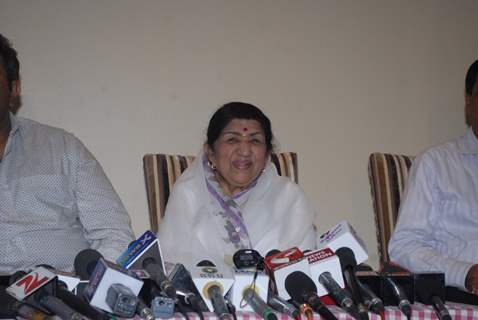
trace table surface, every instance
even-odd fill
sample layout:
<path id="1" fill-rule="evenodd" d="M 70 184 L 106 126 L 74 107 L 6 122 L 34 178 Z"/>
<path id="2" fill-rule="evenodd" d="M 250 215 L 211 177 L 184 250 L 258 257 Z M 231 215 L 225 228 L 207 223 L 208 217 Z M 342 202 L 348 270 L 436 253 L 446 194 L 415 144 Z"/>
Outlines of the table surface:
<path id="1" fill-rule="evenodd" d="M 478 320 L 478 306 L 467 305 L 457 303 L 447 302 L 446 306 L 453 320 Z M 433 307 L 431 306 L 415 303 L 412 307 L 412 320 L 434 319 L 438 319 Z M 390 307 L 386 307 L 385 315 L 385 319 L 381 319 L 380 315 L 368 312 L 370 320 L 407 320 L 406 316 L 396 307 L 388 306 Z M 356 320 L 346 313 L 340 308 L 336 306 L 328 306 L 337 318 L 339 320 Z M 236 315 L 238 320 L 258 320 L 262 319 L 257 313 L 238 311 Z M 217 319 L 217 316 L 213 313 L 207 312 L 203 314 L 205 320 L 210 320 Z M 199 320 L 199 316 L 194 313 L 188 313 L 189 320 Z M 286 315 L 277 313 L 278 319 L 281 320 L 286 320 L 293 319 Z M 176 313 L 173 319 L 185 319 L 180 313 Z M 314 320 L 322 319 L 318 314 L 314 313 Z M 302 320 L 307 319 L 303 315 Z"/>

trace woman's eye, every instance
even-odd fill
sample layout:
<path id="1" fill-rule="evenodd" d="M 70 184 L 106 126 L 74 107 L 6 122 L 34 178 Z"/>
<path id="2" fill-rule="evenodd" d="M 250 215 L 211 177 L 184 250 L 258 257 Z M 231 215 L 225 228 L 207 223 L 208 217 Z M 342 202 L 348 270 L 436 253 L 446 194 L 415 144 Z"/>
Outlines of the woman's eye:
<path id="1" fill-rule="evenodd" d="M 260 139 L 253 139 L 250 141 L 254 144 L 264 144 L 264 141 Z"/>
<path id="2" fill-rule="evenodd" d="M 227 143 L 232 144 L 237 143 L 238 141 L 238 139 L 234 137 L 230 137 L 232 138 L 227 138 L 226 141 Z"/>

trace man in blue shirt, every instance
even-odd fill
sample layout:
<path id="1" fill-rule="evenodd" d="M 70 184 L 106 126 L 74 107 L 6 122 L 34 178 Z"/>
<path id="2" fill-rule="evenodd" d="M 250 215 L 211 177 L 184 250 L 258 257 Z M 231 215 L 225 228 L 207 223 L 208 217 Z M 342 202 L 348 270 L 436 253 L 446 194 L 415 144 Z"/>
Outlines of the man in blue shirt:
<path id="1" fill-rule="evenodd" d="M 16 52 L 11 46 L 7 39 L 0 34 L 0 272 L 12 273 L 17 270 L 25 270 L 40 264 L 48 264 L 58 269 L 71 271 L 76 253 L 89 247 L 98 250 L 109 260 L 115 260 L 134 238 L 128 214 L 100 165 L 93 156 L 79 140 L 68 132 L 16 116 L 11 111 L 15 108 L 20 96 L 19 63 Z"/>
<path id="2" fill-rule="evenodd" d="M 412 166 L 409 179 L 401 205 L 397 224 L 389 244 L 389 251 L 391 260 L 415 272 L 426 271 L 439 271 L 445 273 L 445 284 L 467 290 L 478 295 L 478 85 L 477 81 L 478 59 L 469 68 L 466 76 L 465 105 L 466 121 L 470 128 L 465 135 L 444 144 L 433 147 L 418 156 Z"/>

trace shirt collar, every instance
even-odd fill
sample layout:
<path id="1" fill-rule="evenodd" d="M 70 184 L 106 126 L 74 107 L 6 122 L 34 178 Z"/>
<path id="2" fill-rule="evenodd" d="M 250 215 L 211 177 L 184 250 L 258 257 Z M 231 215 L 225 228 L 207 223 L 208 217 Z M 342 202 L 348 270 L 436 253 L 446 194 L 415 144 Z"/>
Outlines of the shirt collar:
<path id="1" fill-rule="evenodd" d="M 10 115 L 11 128 L 10 132 L 9 137 L 13 136 L 19 129 L 20 128 L 18 120 L 16 116 L 12 113 L 10 113 L 9 117 Z"/>
<path id="2" fill-rule="evenodd" d="M 459 144 L 459 150 L 464 154 L 478 154 L 478 140 L 473 131 L 471 126 L 466 134 L 467 135 L 464 135 Z"/>

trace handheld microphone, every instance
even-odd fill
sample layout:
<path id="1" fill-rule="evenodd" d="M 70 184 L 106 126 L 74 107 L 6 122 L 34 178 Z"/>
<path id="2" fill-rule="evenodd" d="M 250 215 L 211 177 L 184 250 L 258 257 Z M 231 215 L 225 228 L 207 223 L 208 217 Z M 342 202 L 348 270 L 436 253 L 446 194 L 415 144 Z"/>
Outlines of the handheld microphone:
<path id="1" fill-rule="evenodd" d="M 351 315 L 352 317 L 357 318 L 358 316 L 358 310 L 353 301 L 348 291 L 340 287 L 331 275 L 330 272 L 323 272 L 319 277 L 319 281 L 326 289 L 336 303 L 338 305 Z"/>
<path id="2" fill-rule="evenodd" d="M 161 251 L 159 241 L 156 237 L 156 235 L 150 231 L 147 231 L 131 244 L 121 256 L 117 259 L 117 263 L 121 266 L 127 269 L 131 269 L 140 268 L 144 269 L 149 273 L 150 277 L 164 294 L 172 299 L 176 299 L 176 290 L 164 273 L 164 265 Z"/>
<path id="3" fill-rule="evenodd" d="M 39 310 L 32 307 L 28 305 L 18 301 L 6 292 L 6 286 L 0 286 L 0 300 L 2 303 L 0 306 L 0 319 L 13 319 L 18 316 L 25 319 L 34 320 L 49 320 L 54 317 L 48 316 L 44 313 Z"/>
<path id="4" fill-rule="evenodd" d="M 411 312 L 412 314 L 411 304 L 404 292 L 402 288 L 395 283 L 391 278 L 384 274 L 382 274 L 382 278 L 385 284 L 389 286 L 392 290 L 392 292 L 398 302 L 398 307 L 407 318 L 407 319 L 411 319 Z"/>
<path id="5" fill-rule="evenodd" d="M 340 247 L 335 253 L 339 258 L 342 269 L 344 275 L 345 281 L 350 290 L 352 294 L 353 299 L 356 304 L 358 308 L 358 315 L 361 320 L 369 320 L 367 308 L 364 303 L 362 295 L 359 288 L 358 281 L 356 277 L 354 268 L 357 264 L 354 253 L 350 248 L 346 247 Z"/>
<path id="6" fill-rule="evenodd" d="M 213 266 L 204 266 L 206 267 L 197 266 L 191 269 L 191 274 L 194 282 L 200 293 L 210 310 L 214 311 L 220 319 L 232 319 L 232 315 L 230 313 L 226 302 L 224 296 L 229 290 L 231 288 L 234 281 L 231 270 L 229 268 Z"/>
<path id="7" fill-rule="evenodd" d="M 262 316 L 263 319 L 268 320 L 277 320 L 277 317 L 270 307 L 266 304 L 262 298 L 258 295 L 256 293 L 252 288 L 248 288 L 244 290 L 243 295 L 244 298 L 254 311 L 256 313 Z"/>
<path id="8" fill-rule="evenodd" d="M 284 299 L 274 294 L 269 293 L 267 303 L 274 309 L 279 312 L 283 314 L 285 314 L 292 318 L 297 318 L 300 314 L 300 312 L 298 308 L 297 308 L 292 304 L 288 302 Z"/>
<path id="9" fill-rule="evenodd" d="M 186 304 L 190 306 L 193 311 L 198 313 L 210 311 L 207 306 L 201 297 L 199 292 L 195 285 L 190 273 L 182 263 L 175 264 L 168 277 L 173 285 L 177 289 L 176 291 L 177 297 L 183 300 Z"/>
<path id="10" fill-rule="evenodd" d="M 371 311 L 378 314 L 383 314 L 385 311 L 384 305 L 382 300 L 372 291 L 368 285 L 364 284 L 358 279 L 358 284 L 361 291 L 363 295 L 366 300 L 365 303 L 369 309 Z"/>
<path id="11" fill-rule="evenodd" d="M 76 273 L 80 278 L 82 280 L 89 280 L 90 276 L 95 268 L 97 263 L 99 259 L 103 257 L 97 250 L 91 249 L 84 249 L 77 254 L 74 261 L 74 268 Z"/>
<path id="12" fill-rule="evenodd" d="M 49 313 L 53 313 L 63 320 L 73 320 L 86 319 L 85 317 L 71 308 L 57 297 L 56 296 L 56 283 L 57 279 L 55 274 L 43 267 L 37 267 L 34 270 L 22 277 L 22 272 L 12 276 L 12 285 L 5 290 L 19 301 L 24 301 L 31 305 Z"/>
<path id="13" fill-rule="evenodd" d="M 295 271 L 290 274 L 286 277 L 285 284 L 286 289 L 291 297 L 300 304 L 305 303 L 309 304 L 313 310 L 317 312 L 323 317 L 327 320 L 338 320 L 333 314 L 320 300 L 317 294 L 317 288 L 315 284 L 311 278 L 306 274 L 300 271 Z"/>
<path id="14" fill-rule="evenodd" d="M 319 237 L 319 248 L 329 248 L 335 252 L 340 248 L 345 247 L 350 248 L 353 252 L 356 260 L 356 264 L 362 263 L 368 259 L 367 249 L 364 242 L 358 235 L 351 225 L 345 220 L 343 220 L 334 226 L 324 233 Z"/>
<path id="15" fill-rule="evenodd" d="M 433 305 L 436 313 L 440 320 L 451 320 L 451 317 L 443 301 L 445 298 L 445 275 L 442 273 L 433 273 L 428 273 L 413 274 L 414 285 L 414 289 L 415 301 L 418 301 L 428 305 Z"/>
<path id="16" fill-rule="evenodd" d="M 109 318 L 106 314 L 93 307 L 81 297 L 74 294 L 68 289 L 68 284 L 61 280 L 59 274 L 62 274 L 63 279 L 72 277 L 67 277 L 64 273 L 57 270 L 52 267 L 53 266 L 43 264 L 42 266 L 51 271 L 58 276 L 56 292 L 56 296 L 64 302 L 73 309 L 84 315 L 88 318 L 92 320 L 108 320 Z"/>

